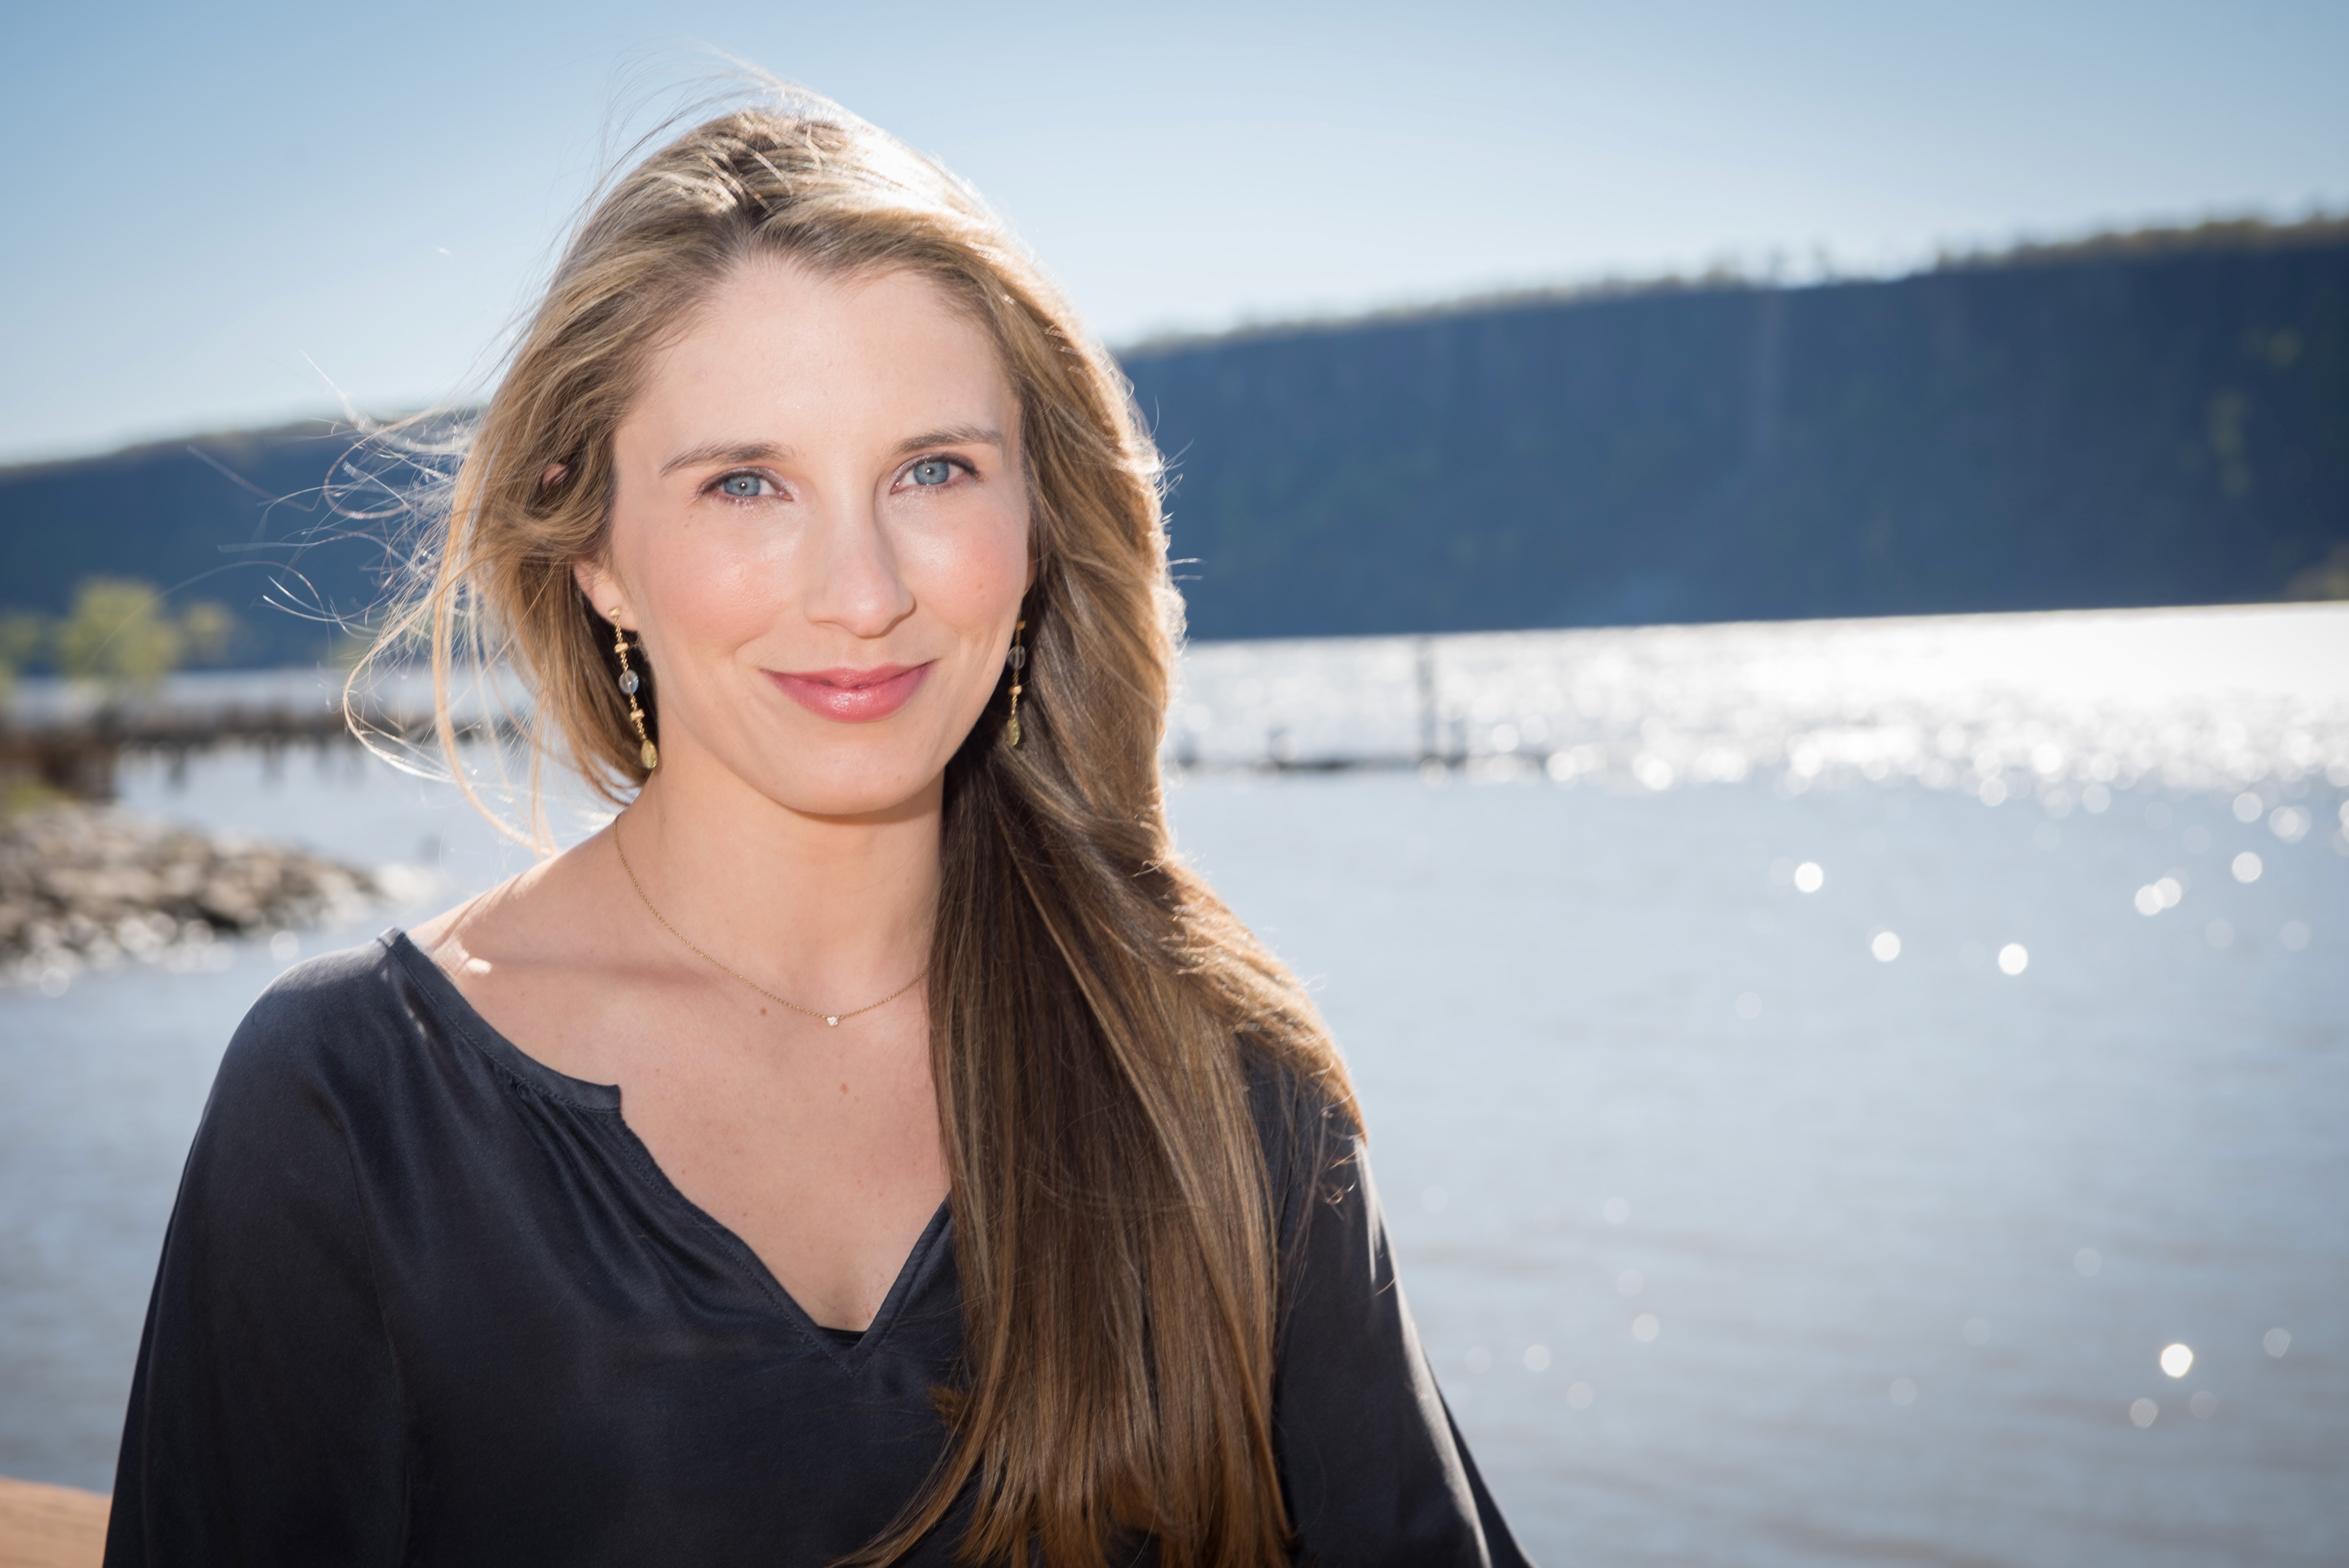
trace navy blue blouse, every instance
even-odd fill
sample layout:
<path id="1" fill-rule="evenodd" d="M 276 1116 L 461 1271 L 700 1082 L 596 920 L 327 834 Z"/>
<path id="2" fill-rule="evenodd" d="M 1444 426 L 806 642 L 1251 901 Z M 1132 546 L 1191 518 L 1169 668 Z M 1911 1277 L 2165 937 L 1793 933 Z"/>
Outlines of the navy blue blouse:
<path id="1" fill-rule="evenodd" d="M 947 1442 L 929 1391 L 953 1376 L 962 1336 L 951 1222 L 942 1206 L 861 1337 L 813 1324 L 741 1241 L 673 1188 L 621 1117 L 619 1091 L 554 1073 L 502 1039 L 403 935 L 293 969 L 258 1001 L 228 1049 L 197 1135 L 163 1250 L 129 1402 L 105 1561 L 109 1564 L 755 1564 L 817 1568 L 872 1540 L 918 1490 Z M 1276 1444 L 1301 1560 L 1327 1566 L 1523 1563 L 1445 1408 L 1394 1278 L 1367 1164 L 1351 1139 L 1279 1196 L 1288 1277 L 1275 1392 Z M 962 1531 L 953 1514 L 906 1562 L 947 1564 Z M 1297 1135 L 1257 1097 L 1268 1140 Z"/>

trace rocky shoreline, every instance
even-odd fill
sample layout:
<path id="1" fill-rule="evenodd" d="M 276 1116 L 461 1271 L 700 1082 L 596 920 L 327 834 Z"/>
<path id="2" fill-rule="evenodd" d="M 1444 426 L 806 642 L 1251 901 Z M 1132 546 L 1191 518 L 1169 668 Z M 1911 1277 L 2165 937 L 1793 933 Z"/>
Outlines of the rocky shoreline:
<path id="1" fill-rule="evenodd" d="M 366 871 L 297 849 L 169 824 L 102 806 L 61 803 L 0 819 L 0 977 L 59 989 L 78 971 L 135 961 L 205 968 L 222 940 L 334 923 L 355 917 L 384 895 L 376 877 Z"/>

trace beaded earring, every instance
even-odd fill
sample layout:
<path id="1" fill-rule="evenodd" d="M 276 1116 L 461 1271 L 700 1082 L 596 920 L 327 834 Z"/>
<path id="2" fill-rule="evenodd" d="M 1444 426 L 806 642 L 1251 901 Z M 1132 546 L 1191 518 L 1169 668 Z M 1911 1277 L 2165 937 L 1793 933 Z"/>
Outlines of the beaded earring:
<path id="1" fill-rule="evenodd" d="M 616 638 L 614 650 L 622 668 L 616 684 L 628 701 L 628 719 L 640 742 L 639 759 L 648 773 L 657 768 L 658 750 L 647 732 L 645 718 L 636 698 L 641 683 L 640 679 L 630 664 L 628 646 L 625 631 L 617 624 L 618 607 L 615 607 L 610 613 L 614 618 Z"/>
<path id="2" fill-rule="evenodd" d="M 1010 701 L 1009 713 L 1005 732 L 1007 745 L 1015 748 L 1019 744 L 1021 733 L 1018 713 L 1019 701 L 1023 690 L 1022 673 L 1028 657 L 1021 638 L 1026 624 L 1023 618 L 1016 623 L 1013 643 L 1007 657 L 1007 664 L 1012 674 L 1009 694 Z"/>

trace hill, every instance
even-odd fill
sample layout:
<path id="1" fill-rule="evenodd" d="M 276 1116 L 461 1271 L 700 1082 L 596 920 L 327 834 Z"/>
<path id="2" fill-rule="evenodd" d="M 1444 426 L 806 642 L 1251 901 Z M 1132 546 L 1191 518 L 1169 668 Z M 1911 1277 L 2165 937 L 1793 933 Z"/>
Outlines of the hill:
<path id="1" fill-rule="evenodd" d="M 168 587 L 174 600 L 208 599 L 228 605 L 239 621 L 227 662 L 252 666 L 309 662 L 326 657 L 343 635 L 332 618 L 365 614 L 380 597 L 388 558 L 383 522 L 342 514 L 369 498 L 343 463 L 355 452 L 352 434 L 320 421 L 264 431 L 204 435 L 84 459 L 0 470 L 0 608 L 65 614 L 81 580 L 97 575 L 140 579 Z M 340 508 L 326 500 L 331 482 Z"/>
<path id="2" fill-rule="evenodd" d="M 1169 506 L 1176 555 L 1188 558 L 1194 635 L 1220 638 L 2219 602 L 2278 597 L 2349 545 L 2349 223 L 2278 229 L 2239 223 L 1960 261 L 1903 279 L 1793 288 L 1698 283 L 1596 296 L 1502 299 L 1428 314 L 1166 346 L 1126 356 L 1138 395 L 1178 473 Z"/>
<path id="3" fill-rule="evenodd" d="M 2349 577 L 2349 222 L 2279 227 L 2237 223 L 1957 259 L 1903 279 L 1785 287 L 1730 279 L 1465 302 L 1449 308 L 1137 347 L 1123 358 L 1175 472 L 1169 511 L 1195 636 L 1206 639 L 2235 601 L 2325 590 Z M 316 612 L 361 612 L 380 596 L 383 524 L 340 517 L 319 498 L 351 438 L 312 426 L 192 439 L 81 461 L 0 471 L 0 606 L 61 612 L 83 576 L 132 575 L 228 603 L 244 620 L 240 663 L 312 659 L 336 634 Z"/>

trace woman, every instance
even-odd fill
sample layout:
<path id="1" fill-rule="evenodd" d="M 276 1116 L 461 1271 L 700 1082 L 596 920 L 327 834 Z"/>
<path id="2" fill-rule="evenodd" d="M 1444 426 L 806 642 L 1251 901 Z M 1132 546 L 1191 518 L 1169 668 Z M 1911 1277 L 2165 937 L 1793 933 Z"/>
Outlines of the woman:
<path id="1" fill-rule="evenodd" d="M 222 1065 L 167 1240 L 124 1435 L 109 1563 L 868 1563 L 1459 1564 L 1522 1562 L 1446 1415 L 1392 1274 L 1345 1071 L 1307 998 L 1171 851 L 1156 761 L 1180 611 L 1165 566 L 1154 455 L 1112 363 L 969 190 L 828 104 L 706 123 L 621 179 L 576 234 L 455 477 L 427 621 L 444 677 L 460 628 L 493 628 L 534 691 L 542 742 L 626 805 L 605 832 L 406 936 L 298 967 L 257 1002 Z"/>

